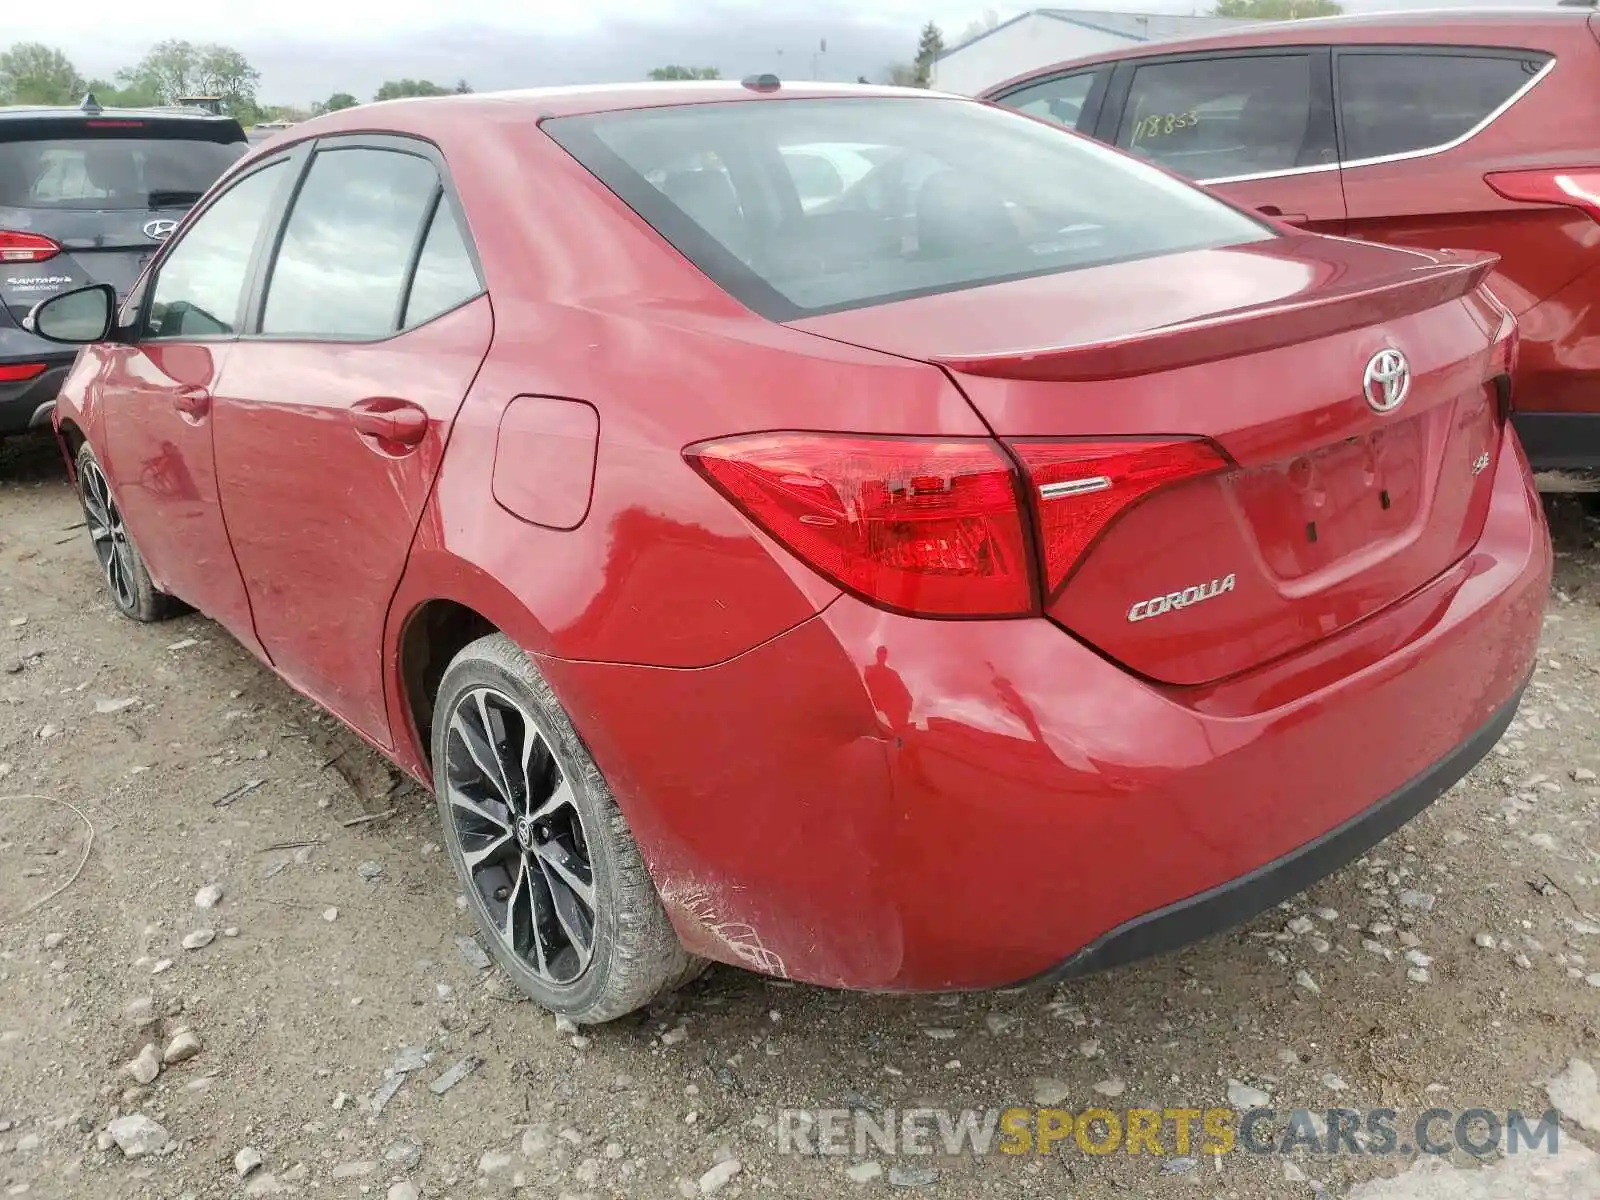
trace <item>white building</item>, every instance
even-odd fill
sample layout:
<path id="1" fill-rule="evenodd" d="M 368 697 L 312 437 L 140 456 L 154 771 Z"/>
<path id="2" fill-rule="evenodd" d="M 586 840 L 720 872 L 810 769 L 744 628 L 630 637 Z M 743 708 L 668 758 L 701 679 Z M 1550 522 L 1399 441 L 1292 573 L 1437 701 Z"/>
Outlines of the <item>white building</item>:
<path id="1" fill-rule="evenodd" d="M 1258 22 L 1217 17 L 1043 8 L 1023 13 L 945 51 L 934 63 L 930 85 L 938 90 L 973 95 L 1017 75 L 1059 62 L 1121 49 L 1141 43 L 1209 33 Z"/>

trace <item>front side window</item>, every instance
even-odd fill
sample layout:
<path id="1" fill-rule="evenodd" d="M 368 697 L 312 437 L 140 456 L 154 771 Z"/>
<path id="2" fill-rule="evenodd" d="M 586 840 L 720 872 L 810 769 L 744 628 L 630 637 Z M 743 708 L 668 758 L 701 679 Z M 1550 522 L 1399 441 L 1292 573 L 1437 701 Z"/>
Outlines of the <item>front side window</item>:
<path id="1" fill-rule="evenodd" d="M 998 103 L 1006 107 L 1055 122 L 1071 129 L 1088 132 L 1081 124 L 1088 98 L 1097 76 L 1096 71 L 1084 71 L 1076 74 L 1058 77 L 1034 84 L 999 98 Z"/>
<path id="2" fill-rule="evenodd" d="M 385 336 L 398 330 L 405 287 L 415 252 L 440 186 L 434 164 L 419 155 L 369 148 L 340 148 L 318 152 L 294 202 L 268 281 L 261 334 L 357 340 Z"/>
<path id="3" fill-rule="evenodd" d="M 950 97 L 744 101 L 647 109 L 548 120 L 541 126 L 699 268 L 750 309 L 776 320 L 1143 257 L 1268 239 L 1274 235 L 1259 223 L 1178 181 L 1091 141 L 1002 109 Z M 840 180 L 802 189 L 786 159 L 798 154 L 834 164 Z"/>
<path id="4" fill-rule="evenodd" d="M 164 258 L 154 284 L 144 333 L 151 338 L 185 338 L 235 335 L 254 248 L 278 190 L 287 177 L 287 163 L 279 160 L 247 176 L 207 207 Z"/>
<path id="5" fill-rule="evenodd" d="M 1196 180 L 1207 180 L 1280 171 L 1325 161 L 1318 125 L 1314 118 L 1312 58 L 1304 54 L 1217 57 L 1157 63 L 1136 68 L 1116 136 L 1117 145 Z"/>
<path id="6" fill-rule="evenodd" d="M 1347 162 L 1441 147 L 1467 134 L 1496 112 L 1547 65 L 1548 57 L 1538 55 L 1514 56 L 1462 53 L 1378 53 L 1340 52 L 1337 61 L 1340 112 Z"/>

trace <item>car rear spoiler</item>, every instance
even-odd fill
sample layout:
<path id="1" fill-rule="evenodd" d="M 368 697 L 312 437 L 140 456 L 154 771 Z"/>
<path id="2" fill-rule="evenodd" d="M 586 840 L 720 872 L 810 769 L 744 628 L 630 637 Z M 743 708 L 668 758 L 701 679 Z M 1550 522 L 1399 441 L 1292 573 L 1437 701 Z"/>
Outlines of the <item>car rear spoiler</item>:
<path id="1" fill-rule="evenodd" d="M 1343 288 L 1336 283 L 1288 301 L 1245 307 L 1190 322 L 1146 330 L 1123 338 L 1093 343 L 1027 349 L 994 354 L 937 356 L 932 360 L 954 372 L 1006 379 L 1044 381 L 1089 381 L 1138 376 L 1291 345 L 1397 319 L 1463 297 L 1482 285 L 1499 260 L 1497 255 L 1475 252 L 1448 251 L 1431 253 L 1429 262 L 1393 275 L 1362 278 Z"/>

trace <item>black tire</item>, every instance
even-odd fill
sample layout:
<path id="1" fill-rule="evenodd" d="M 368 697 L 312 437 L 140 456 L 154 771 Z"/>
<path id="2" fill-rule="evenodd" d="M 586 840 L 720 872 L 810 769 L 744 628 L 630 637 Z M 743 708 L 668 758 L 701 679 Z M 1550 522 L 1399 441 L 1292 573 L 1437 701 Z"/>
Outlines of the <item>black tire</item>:
<path id="1" fill-rule="evenodd" d="M 447 846 L 472 912 L 495 959 L 517 985 L 542 1006 L 581 1024 L 598 1024 L 623 1016 L 691 980 L 708 964 L 686 953 L 672 928 L 625 819 L 558 700 L 524 653 L 502 634 L 481 638 L 460 651 L 445 672 L 435 701 L 432 738 L 435 791 Z"/>
<path id="2" fill-rule="evenodd" d="M 89 446 L 86 442 L 77 453 L 76 466 L 79 497 L 91 538 L 91 543 L 108 593 L 122 615 L 141 622 L 158 622 L 188 610 L 182 602 L 156 588 L 122 518 L 108 480 Z"/>

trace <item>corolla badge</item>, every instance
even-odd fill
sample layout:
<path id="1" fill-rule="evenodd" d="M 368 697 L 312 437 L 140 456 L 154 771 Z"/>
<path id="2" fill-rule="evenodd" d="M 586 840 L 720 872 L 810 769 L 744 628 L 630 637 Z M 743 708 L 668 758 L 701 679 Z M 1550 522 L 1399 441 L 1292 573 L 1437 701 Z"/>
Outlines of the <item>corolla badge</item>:
<path id="1" fill-rule="evenodd" d="M 1230 573 L 1207 583 L 1185 588 L 1181 590 L 1139 601 L 1132 605 L 1127 616 L 1128 621 L 1136 622 L 1159 616 L 1205 601 L 1234 590 L 1236 586 L 1236 573 Z"/>
<path id="2" fill-rule="evenodd" d="M 156 219 L 145 223 L 142 228 L 143 233 L 153 241 L 164 241 L 170 238 L 180 223 L 174 219 Z"/>
<path id="3" fill-rule="evenodd" d="M 1369 406 L 1376 412 L 1387 413 L 1399 407 L 1405 400 L 1411 384 L 1411 372 L 1405 355 L 1397 349 L 1389 348 L 1380 351 L 1371 358 L 1366 366 L 1363 379 L 1363 390 Z"/>

